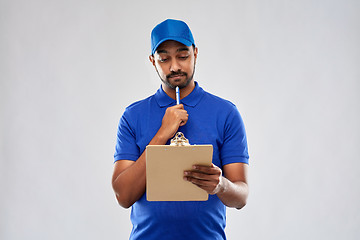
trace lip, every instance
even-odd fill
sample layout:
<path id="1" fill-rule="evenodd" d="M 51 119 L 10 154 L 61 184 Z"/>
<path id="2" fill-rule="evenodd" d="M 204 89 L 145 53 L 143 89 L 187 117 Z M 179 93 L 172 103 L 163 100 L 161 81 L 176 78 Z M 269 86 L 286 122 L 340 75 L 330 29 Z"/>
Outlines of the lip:
<path id="1" fill-rule="evenodd" d="M 180 74 L 178 75 L 173 75 L 168 78 L 177 78 L 185 76 L 184 74 Z"/>

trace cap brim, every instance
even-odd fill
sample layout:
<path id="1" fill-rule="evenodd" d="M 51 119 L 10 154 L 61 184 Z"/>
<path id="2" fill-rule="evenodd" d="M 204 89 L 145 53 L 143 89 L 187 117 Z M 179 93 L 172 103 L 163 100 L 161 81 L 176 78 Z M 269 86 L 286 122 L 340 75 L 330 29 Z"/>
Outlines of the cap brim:
<path id="1" fill-rule="evenodd" d="M 193 43 L 192 42 L 187 40 L 183 38 L 169 37 L 171 38 L 165 38 L 158 42 L 157 44 L 152 51 L 152 54 L 154 54 L 159 46 L 161 44 L 166 41 L 171 40 L 179 42 L 182 44 L 184 44 L 186 46 L 191 46 Z"/>

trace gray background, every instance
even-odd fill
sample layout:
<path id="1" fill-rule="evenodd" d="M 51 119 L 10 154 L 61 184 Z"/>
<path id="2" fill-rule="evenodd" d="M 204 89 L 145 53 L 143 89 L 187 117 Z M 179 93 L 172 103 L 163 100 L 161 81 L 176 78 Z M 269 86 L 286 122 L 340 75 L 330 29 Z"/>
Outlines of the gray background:
<path id="1" fill-rule="evenodd" d="M 117 205 L 111 187 L 111 179 L 116 131 L 119 118 L 127 105 L 153 94 L 161 84 L 149 60 L 151 28 L 166 18 L 183 19 L 190 25 L 199 49 L 199 55 L 195 78 L 203 88 L 236 104 L 243 117 L 247 130 L 250 154 L 250 193 L 248 205 L 240 211 L 229 209 L 227 231 L 229 239 L 360 239 L 360 206 L 360 163 L 360 96 L 360 0 L 313 0 L 293 1 L 280 0 L 230 1 L 138 1 L 62 0 L 0 0 L 0 151 L 0 195 L 0 239 L 127 239 L 131 229 L 128 211 Z"/>

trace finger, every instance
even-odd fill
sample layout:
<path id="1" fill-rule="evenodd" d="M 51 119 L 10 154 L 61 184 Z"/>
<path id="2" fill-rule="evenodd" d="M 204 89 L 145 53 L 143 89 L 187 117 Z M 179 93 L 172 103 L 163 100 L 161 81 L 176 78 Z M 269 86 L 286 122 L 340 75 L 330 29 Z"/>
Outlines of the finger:
<path id="1" fill-rule="evenodd" d="M 204 190 L 208 193 L 210 194 L 214 194 L 217 186 L 217 184 L 213 182 L 209 181 L 202 180 L 189 177 L 185 177 L 184 179 L 190 182 L 195 185 Z"/>
<path id="2" fill-rule="evenodd" d="M 221 169 L 215 165 L 213 163 L 212 166 L 196 165 L 193 166 L 193 168 L 194 170 L 208 174 L 215 174 L 217 175 L 222 173 Z"/>
<path id="3" fill-rule="evenodd" d="M 205 173 L 192 171 L 186 171 L 185 170 L 184 175 L 190 178 L 193 178 L 201 180 L 210 181 L 215 179 L 217 177 L 215 175 L 211 175 Z M 214 176 L 216 177 L 214 178 L 213 176 Z"/>
<path id="4" fill-rule="evenodd" d="M 184 117 L 188 117 L 188 114 L 186 110 L 180 110 L 182 109 L 178 110 L 177 111 L 178 116 Z"/>
<path id="5" fill-rule="evenodd" d="M 186 121 L 181 121 L 179 125 L 179 126 L 183 126 L 186 125 Z"/>
<path id="6" fill-rule="evenodd" d="M 185 180 L 190 182 L 198 186 L 200 186 L 204 187 L 209 186 L 211 182 L 207 180 L 195 178 L 190 176 L 185 176 L 184 179 Z"/>
<path id="7" fill-rule="evenodd" d="M 182 120 L 181 121 L 179 126 L 184 126 L 187 122 L 188 119 L 187 118 Z"/>
<path id="8" fill-rule="evenodd" d="M 180 117 L 180 122 L 181 120 L 180 125 L 180 126 L 184 126 L 187 122 L 188 120 L 188 116 L 190 116 L 186 113 L 184 114 Z"/>
<path id="9" fill-rule="evenodd" d="M 183 104 L 180 104 L 172 106 L 172 108 L 177 109 L 184 109 L 184 108 Z"/>

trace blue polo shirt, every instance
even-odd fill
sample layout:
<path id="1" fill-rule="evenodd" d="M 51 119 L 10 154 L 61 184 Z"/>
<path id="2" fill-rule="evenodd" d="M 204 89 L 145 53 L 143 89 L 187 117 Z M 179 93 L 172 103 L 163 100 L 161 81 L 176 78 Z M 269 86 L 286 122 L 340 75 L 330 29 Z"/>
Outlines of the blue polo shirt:
<path id="1" fill-rule="evenodd" d="M 226 239 L 224 230 L 226 222 L 226 207 L 216 195 L 209 195 L 209 201 L 167 202 L 152 202 L 146 201 L 146 193 L 132 206 L 131 219 L 133 226 L 130 239 L 194 239 L 198 240 L 205 239 Z M 213 163 L 221 168 L 227 164 L 240 162 L 248 164 L 248 154 L 247 141 L 243 121 L 235 105 L 228 101 L 206 92 L 195 81 L 195 89 L 181 101 L 189 115 L 186 125 L 180 127 L 178 131 L 182 132 L 191 144 L 213 144 Z M 120 120 L 117 135 L 117 140 L 114 157 L 114 161 L 123 160 L 137 160 L 160 128 L 165 111 L 169 107 L 175 105 L 176 101 L 168 96 L 161 87 L 155 94 L 143 100 L 134 103 L 127 107 Z"/>

